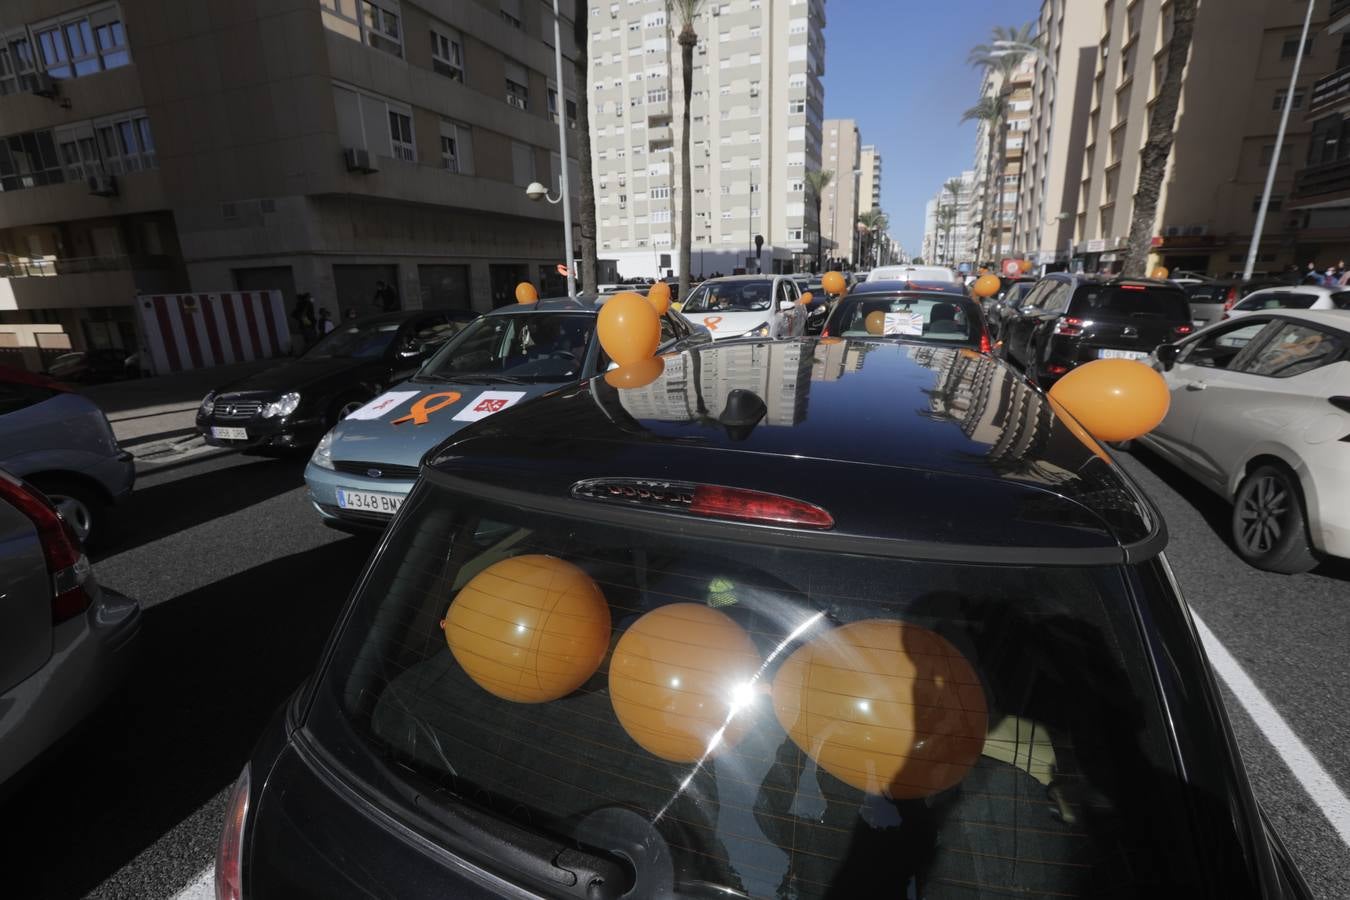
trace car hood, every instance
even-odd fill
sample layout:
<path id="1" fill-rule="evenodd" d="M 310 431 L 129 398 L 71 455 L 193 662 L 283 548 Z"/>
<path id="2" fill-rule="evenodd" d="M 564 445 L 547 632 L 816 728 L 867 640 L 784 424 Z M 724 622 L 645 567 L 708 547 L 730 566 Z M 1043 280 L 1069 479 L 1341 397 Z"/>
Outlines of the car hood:
<path id="1" fill-rule="evenodd" d="M 284 393 L 290 391 L 303 391 L 331 378 L 338 377 L 370 365 L 373 360 L 360 360 L 348 358 L 303 358 L 267 368 L 217 389 L 216 393 Z"/>
<path id="2" fill-rule="evenodd" d="M 713 338 L 718 339 L 740 335 L 772 320 L 775 312 L 771 309 L 756 311 L 738 311 L 695 313 L 686 313 L 686 317 L 696 324 L 702 325 L 708 328 Z"/>
<path id="3" fill-rule="evenodd" d="M 334 430 L 331 450 L 334 461 L 357 461 L 416 467 L 425 453 L 465 426 L 538 395 L 559 387 L 561 383 L 517 384 L 507 383 L 403 382 L 389 389 L 339 423 Z"/>

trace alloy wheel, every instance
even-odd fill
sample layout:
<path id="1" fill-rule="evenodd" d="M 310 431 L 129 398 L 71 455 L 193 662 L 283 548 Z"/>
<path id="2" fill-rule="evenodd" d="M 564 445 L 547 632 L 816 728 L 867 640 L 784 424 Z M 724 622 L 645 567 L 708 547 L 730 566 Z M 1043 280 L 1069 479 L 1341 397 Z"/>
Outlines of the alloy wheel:
<path id="1" fill-rule="evenodd" d="M 1240 522 L 1239 539 L 1243 542 L 1245 551 L 1253 555 L 1260 555 L 1270 552 L 1277 544 L 1285 532 L 1287 516 L 1291 508 L 1288 488 L 1278 476 L 1271 474 L 1262 477 L 1253 483 L 1240 502 L 1238 513 Z"/>
<path id="2" fill-rule="evenodd" d="M 341 406 L 338 411 L 338 420 L 340 421 L 346 418 L 353 412 L 365 405 L 365 401 L 357 400 L 353 400 L 346 403 Z"/>

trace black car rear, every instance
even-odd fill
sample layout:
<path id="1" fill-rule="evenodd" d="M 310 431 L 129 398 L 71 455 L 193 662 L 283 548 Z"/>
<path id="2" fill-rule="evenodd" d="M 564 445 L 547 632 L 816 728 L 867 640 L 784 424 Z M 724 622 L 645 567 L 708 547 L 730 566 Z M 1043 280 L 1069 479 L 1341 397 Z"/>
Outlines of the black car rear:
<path id="1" fill-rule="evenodd" d="M 993 350 L 980 302 L 954 290 L 912 289 L 881 282 L 872 282 L 858 286 L 838 300 L 825 323 L 821 335 L 827 337 L 884 337 L 906 341 L 931 342 L 949 346 L 965 347 L 987 353 Z"/>
<path id="2" fill-rule="evenodd" d="M 1143 279 L 1102 279 L 1053 274 L 1042 280 L 1005 324 L 1001 335 L 1003 352 L 1026 371 L 1032 380 L 1045 387 L 1081 363 L 1104 358 L 1143 359 L 1158 346 L 1182 338 L 1194 329 L 1186 294 L 1172 282 Z"/>

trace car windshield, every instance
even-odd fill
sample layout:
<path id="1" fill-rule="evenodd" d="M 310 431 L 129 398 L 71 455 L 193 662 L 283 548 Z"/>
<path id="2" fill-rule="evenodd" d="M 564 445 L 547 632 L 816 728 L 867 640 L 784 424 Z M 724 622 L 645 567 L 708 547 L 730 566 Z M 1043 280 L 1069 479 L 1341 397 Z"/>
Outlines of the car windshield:
<path id="1" fill-rule="evenodd" d="M 1190 322 L 1190 311 L 1186 295 L 1179 289 L 1126 284 L 1122 285 L 1087 285 L 1078 289 L 1070 305 L 1067 315 L 1085 318 L 1155 318 L 1181 322 Z"/>
<path id="2" fill-rule="evenodd" d="M 562 844 L 632 859 L 641 896 L 874 897 L 880 884 L 906 885 L 903 896 L 1082 896 L 1104 887 L 1133 896 L 1146 884 L 1191 883 L 1189 831 L 1149 671 L 1120 571 L 924 562 L 737 542 L 738 529 L 699 538 L 663 519 L 649 528 L 608 525 L 589 508 L 576 518 L 485 502 L 450 489 L 433 472 L 421 481 L 362 586 L 322 678 L 307 728 L 320 742 L 412 806 L 453 819 L 463 803 Z"/>
<path id="3" fill-rule="evenodd" d="M 705 283 L 693 292 L 682 310 L 687 313 L 699 312 L 746 311 L 762 311 L 770 309 L 774 282 L 767 280 L 760 280 Z"/>
<path id="4" fill-rule="evenodd" d="M 339 326 L 317 343 L 304 356 L 311 359 L 330 358 L 376 359 L 382 357 L 397 336 L 401 323 L 397 321 L 375 321 Z"/>
<path id="5" fill-rule="evenodd" d="M 837 332 L 832 327 L 831 334 L 844 337 L 863 336 L 892 336 L 906 339 L 951 342 L 979 342 L 980 330 L 971 303 L 951 296 L 913 295 L 891 296 L 855 296 L 844 300 L 837 315 L 840 326 Z"/>
<path id="6" fill-rule="evenodd" d="M 597 318 L 584 312 L 520 312 L 483 316 L 467 326 L 425 364 L 416 377 L 423 381 L 497 381 L 562 382 L 580 377 Z"/>

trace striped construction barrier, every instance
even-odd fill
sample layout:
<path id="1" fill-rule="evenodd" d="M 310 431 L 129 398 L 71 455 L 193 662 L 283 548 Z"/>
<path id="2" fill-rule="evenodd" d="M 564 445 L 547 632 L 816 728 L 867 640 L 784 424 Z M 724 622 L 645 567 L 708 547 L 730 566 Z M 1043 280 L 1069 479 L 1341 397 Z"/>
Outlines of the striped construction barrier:
<path id="1" fill-rule="evenodd" d="M 138 316 L 144 341 L 155 375 L 287 355 L 290 349 L 289 321 L 280 290 L 215 293 L 140 295 L 137 300 Z"/>

